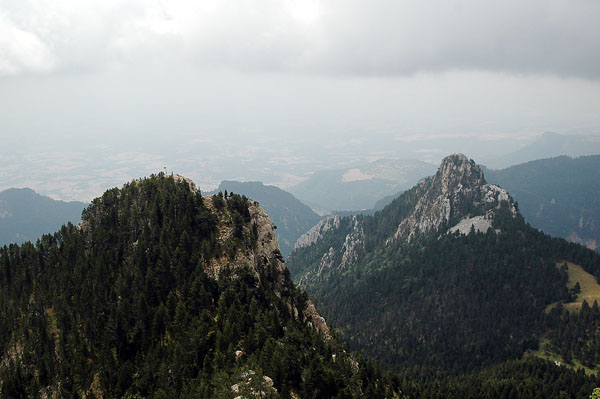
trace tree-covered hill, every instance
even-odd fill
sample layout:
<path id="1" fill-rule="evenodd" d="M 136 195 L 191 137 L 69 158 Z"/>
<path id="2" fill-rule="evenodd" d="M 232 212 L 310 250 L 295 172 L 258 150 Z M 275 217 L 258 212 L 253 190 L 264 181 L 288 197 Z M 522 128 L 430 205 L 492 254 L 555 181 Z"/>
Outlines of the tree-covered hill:
<path id="1" fill-rule="evenodd" d="M 391 379 L 365 363 L 352 360 L 332 334 L 305 295 L 293 285 L 284 266 L 269 218 L 256 203 L 241 195 L 203 197 L 182 178 L 161 175 L 127 183 L 123 188 L 109 190 L 85 209 L 80 226 L 67 224 L 54 234 L 41 237 L 35 244 L 11 245 L 0 248 L 0 398 L 54 398 L 232 398 L 236 397 L 315 398 L 394 397 Z"/>
<path id="2" fill-rule="evenodd" d="M 68 222 L 76 224 L 80 222 L 82 210 L 88 205 L 77 201 L 69 202 L 59 201 L 43 196 L 28 188 L 21 189 L 10 189 L 0 192 L 0 246 L 12 243 L 22 243 L 26 241 L 34 241 L 42 235 L 56 231 L 64 224 Z"/>
<path id="3" fill-rule="evenodd" d="M 464 156 L 454 155 L 444 159 L 437 174 L 404 193 L 385 208 L 371 216 L 356 216 L 339 219 L 307 245 L 296 249 L 286 263 L 293 277 L 318 303 L 319 309 L 333 327 L 340 329 L 353 348 L 358 349 L 397 370 L 437 370 L 444 375 L 449 372 L 449 384 L 455 388 L 468 378 L 483 384 L 490 383 L 478 379 L 495 373 L 511 361 L 525 358 L 527 353 L 535 353 L 542 340 L 552 339 L 554 351 L 563 350 L 566 356 L 577 357 L 584 352 L 590 366 L 596 369 L 600 353 L 595 346 L 595 322 L 591 316 L 570 323 L 587 327 L 569 342 L 583 341 L 585 348 L 560 343 L 565 316 L 545 314 L 547 306 L 558 301 L 570 301 L 574 293 L 566 288 L 567 272 L 556 267 L 557 260 L 568 260 L 580 265 L 591 274 L 600 276 L 600 256 L 578 245 L 550 237 L 526 224 L 506 190 L 487 183 L 480 168 Z M 518 397 L 529 397 L 521 392 Z"/>
<path id="4" fill-rule="evenodd" d="M 583 244 L 593 249 L 600 249 L 600 155 L 572 158 L 563 156 L 524 163 L 500 170 L 485 170 L 487 180 L 507 189 L 519 204 L 519 208 L 526 220 L 534 226 L 555 237 L 560 237 Z"/>

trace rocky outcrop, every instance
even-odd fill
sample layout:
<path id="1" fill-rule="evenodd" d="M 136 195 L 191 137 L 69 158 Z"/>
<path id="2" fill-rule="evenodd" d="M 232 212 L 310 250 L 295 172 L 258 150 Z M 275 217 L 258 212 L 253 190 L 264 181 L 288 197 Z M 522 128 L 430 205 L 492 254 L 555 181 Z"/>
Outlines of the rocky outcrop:
<path id="1" fill-rule="evenodd" d="M 461 220 L 458 224 L 448 230 L 450 233 L 459 232 L 462 234 L 468 235 L 471 231 L 471 229 L 476 232 L 480 232 L 485 233 L 492 227 L 491 220 L 486 215 L 482 216 L 477 216 Z"/>
<path id="2" fill-rule="evenodd" d="M 280 297 L 288 290 L 292 288 L 275 234 L 274 226 L 268 215 L 259 205 L 257 201 L 249 200 L 249 206 L 250 220 L 243 229 L 248 235 L 253 228 L 257 232 L 256 246 L 248 246 L 238 249 L 234 257 L 226 256 L 212 260 L 208 273 L 217 279 L 220 272 L 224 267 L 231 268 L 250 266 L 259 280 L 263 276 L 269 276 L 268 284 L 273 287 L 274 293 Z M 206 196 L 204 202 L 219 218 L 219 242 L 225 243 L 233 238 L 234 228 L 230 221 L 230 215 L 226 212 L 220 212 L 214 209 L 212 196 Z M 323 333 L 326 337 L 330 336 L 329 329 L 325 321 L 317 312 L 309 300 L 302 314 L 303 320 Z"/>
<path id="3" fill-rule="evenodd" d="M 257 398 L 266 398 L 277 397 L 278 393 L 273 381 L 269 376 L 263 375 L 259 375 L 253 370 L 248 370 L 240 373 L 238 383 L 231 386 L 231 394 L 236 395 L 234 399 Z"/>
<path id="4" fill-rule="evenodd" d="M 444 158 L 436 175 L 420 183 L 417 188 L 420 193 L 418 202 L 410 215 L 400 223 L 394 235 L 388 240 L 388 244 L 397 241 L 410 241 L 418 236 L 439 230 L 443 226 L 455 224 L 449 231 L 469 232 L 471 227 L 475 223 L 475 228 L 481 231 L 486 231 L 491 225 L 494 215 L 494 209 L 498 209 L 503 202 L 507 203 L 512 213 L 516 216 L 517 210 L 507 191 L 495 185 L 486 184 L 481 168 L 462 154 L 454 154 Z"/>
<path id="5" fill-rule="evenodd" d="M 309 301 L 303 312 L 304 318 L 310 325 L 319 331 L 323 332 L 328 339 L 330 336 L 329 329 L 323 317 L 319 315 L 313 303 Z"/>
<path id="6" fill-rule="evenodd" d="M 355 215 L 350 221 L 349 231 L 345 236 L 344 242 L 338 250 L 331 246 L 322 256 L 316 269 L 309 270 L 297 283 L 301 286 L 305 284 L 314 277 L 320 276 L 325 272 L 333 268 L 347 268 L 354 264 L 364 252 L 365 233 L 359 220 Z M 320 226 L 315 226 L 310 234 L 310 239 L 307 238 L 302 247 L 311 245 L 321 239 L 328 230 L 340 228 L 340 220 L 339 216 L 325 218 Z M 311 239 L 313 242 L 309 243 Z"/>
<path id="7" fill-rule="evenodd" d="M 350 266 L 357 261 L 364 248 L 364 241 L 365 237 L 364 232 L 355 215 L 353 218 L 353 227 L 350 233 L 346 235 L 345 241 L 342 247 L 342 255 L 341 260 L 340 267 L 343 268 Z"/>
<path id="8" fill-rule="evenodd" d="M 293 250 L 295 243 L 299 237 L 319 222 L 322 218 L 309 207 L 301 202 L 292 194 L 277 187 L 263 184 L 259 182 L 248 182 L 224 181 L 220 184 L 217 192 L 232 192 L 240 194 L 259 202 L 261 206 L 269 215 L 273 223 L 277 226 L 276 233 L 281 252 L 285 259 Z"/>
<path id="9" fill-rule="evenodd" d="M 171 175 L 175 181 L 183 181 L 187 183 L 192 191 L 196 192 L 198 189 L 196 185 L 191 179 L 181 175 L 177 174 L 173 174 Z"/>
<path id="10" fill-rule="evenodd" d="M 320 261 L 318 270 L 317 275 L 320 275 L 325 268 L 331 268 L 335 263 L 336 252 L 335 251 L 331 246 L 328 251 L 324 254 Z"/>
<path id="11" fill-rule="evenodd" d="M 340 226 L 340 217 L 337 215 L 333 216 L 329 216 L 325 218 L 320 221 L 312 228 L 307 232 L 298 238 L 293 248 L 296 249 L 310 246 L 322 238 L 325 233 L 330 230 L 334 229 L 338 229 Z"/>
<path id="12" fill-rule="evenodd" d="M 486 232 L 494 226 L 495 217 L 504 205 L 515 218 L 518 214 L 517 208 L 507 191 L 495 185 L 486 183 L 482 169 L 471 160 L 462 154 L 454 154 L 444 158 L 436 175 L 424 180 L 401 196 L 396 204 L 378 214 L 368 216 L 340 218 L 336 216 L 327 217 L 297 241 L 295 251 L 288 261 L 288 266 L 301 286 L 308 287 L 315 281 L 331 274 L 342 273 L 360 264 L 367 253 L 379 245 L 387 247 L 396 246 L 400 252 L 407 243 L 430 234 L 458 233 L 467 235 L 473 230 L 477 232 Z M 380 241 L 374 242 L 369 234 L 377 235 Z"/>

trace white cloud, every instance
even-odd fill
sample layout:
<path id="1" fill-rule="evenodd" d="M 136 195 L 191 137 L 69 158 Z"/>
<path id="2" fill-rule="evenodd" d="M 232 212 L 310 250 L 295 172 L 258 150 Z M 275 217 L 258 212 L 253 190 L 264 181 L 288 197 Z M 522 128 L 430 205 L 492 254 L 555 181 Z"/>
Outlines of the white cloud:
<path id="1" fill-rule="evenodd" d="M 50 47 L 45 43 L 35 34 L 25 30 L 16 25 L 4 14 L 0 10 L 0 76 L 7 75 L 13 75 L 25 72 L 47 72 L 53 69 L 56 65 L 57 61 Z"/>

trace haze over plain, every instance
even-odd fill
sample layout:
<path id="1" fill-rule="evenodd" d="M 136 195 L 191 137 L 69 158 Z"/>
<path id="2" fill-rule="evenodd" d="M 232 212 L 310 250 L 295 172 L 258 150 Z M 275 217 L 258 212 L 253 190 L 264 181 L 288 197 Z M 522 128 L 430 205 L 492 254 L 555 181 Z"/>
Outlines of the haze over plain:
<path id="1" fill-rule="evenodd" d="M 594 1 L 534 0 L 526 2 L 452 1 L 403 2 L 383 1 L 277 1 L 221 2 L 71 1 L 44 2 L 0 1 L 0 157 L 0 189 L 23 186 L 64 200 L 89 200 L 110 187 L 165 169 L 191 177 L 201 188 L 215 188 L 222 179 L 257 180 L 287 188 L 303 180 L 317 169 L 348 167 L 383 158 L 413 158 L 436 163 L 450 152 L 462 152 L 482 163 L 521 148 L 546 131 L 568 134 L 600 134 L 600 31 L 595 17 L 600 14 L 600 3 Z"/>

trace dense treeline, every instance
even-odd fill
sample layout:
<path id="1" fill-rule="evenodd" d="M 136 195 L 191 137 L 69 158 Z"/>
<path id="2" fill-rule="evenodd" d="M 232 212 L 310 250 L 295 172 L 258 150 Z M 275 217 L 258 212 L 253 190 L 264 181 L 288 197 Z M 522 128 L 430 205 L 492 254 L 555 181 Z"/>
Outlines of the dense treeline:
<path id="1" fill-rule="evenodd" d="M 585 366 L 594 369 L 600 364 L 600 310 L 596 300 L 591 307 L 586 300 L 584 301 L 579 312 L 570 312 L 563 308 L 560 303 L 551 310 L 547 319 L 548 330 L 547 337 L 548 341 L 546 349 L 558 354 L 568 364 L 574 360 L 578 360 Z"/>
<path id="2" fill-rule="evenodd" d="M 323 334 L 305 324 L 300 316 L 306 305 L 306 295 L 294 287 L 287 275 L 279 276 L 284 282 L 281 292 L 275 293 L 269 283 L 274 265 L 264 264 L 259 275 L 248 267 L 223 268 L 217 279 L 207 273 L 210 263 L 256 244 L 257 226 L 252 224 L 247 198 L 237 195 L 218 195 L 209 203 L 186 183 L 159 175 L 108 191 L 84 210 L 82 226 L 65 225 L 57 234 L 44 236 L 36 242 L 0 248 L 0 397 L 9 398 L 50 396 L 63 397 L 195 397 L 234 398 L 233 385 L 242 393 L 246 390 L 263 390 L 273 397 L 289 398 L 294 393 L 304 398 L 331 397 L 350 398 L 369 393 L 369 397 L 391 397 L 395 380 L 371 366 L 356 367 L 336 339 L 324 339 Z M 224 241 L 219 239 L 220 219 L 232 227 L 233 236 Z M 272 378 L 272 387 L 263 375 Z"/>
<path id="3" fill-rule="evenodd" d="M 488 234 L 453 235 L 435 236 L 411 245 L 366 257 L 361 265 L 351 269 L 343 277 L 335 274 L 309 287 L 309 293 L 319 299 L 320 307 L 332 325 L 343 327 L 349 340 L 355 347 L 373 355 L 387 365 L 394 366 L 417 364 L 427 364 L 457 371 L 518 357 L 528 349 L 534 349 L 537 344 L 536 332 L 539 328 L 544 307 L 569 295 L 566 287 L 567 275 L 556 268 L 553 259 L 543 254 L 552 250 L 535 244 L 536 234 L 530 234 L 525 238 L 529 245 L 518 251 L 511 250 L 523 237 L 495 233 L 491 228 Z"/>
<path id="4" fill-rule="evenodd" d="M 600 384 L 600 380 L 596 377 L 586 376 L 583 370 L 575 371 L 565 367 L 560 367 L 551 362 L 532 357 L 528 357 L 522 360 L 512 360 L 471 372 L 458 375 L 436 368 L 417 366 L 402 369 L 401 373 L 400 387 L 407 396 L 413 398 L 456 399 L 512 399 L 516 398 L 533 399 L 560 398 L 588 399 L 592 390 Z"/>
<path id="5" fill-rule="evenodd" d="M 309 294 L 318 299 L 320 308 L 331 324 L 340 327 L 353 347 L 372 355 L 386 365 L 398 368 L 418 364 L 426 364 L 456 371 L 463 371 L 506 360 L 519 358 L 528 350 L 537 349 L 539 339 L 549 325 L 543 312 L 546 306 L 557 301 L 567 301 L 572 297 L 566 287 L 567 273 L 555 267 L 556 259 L 568 258 L 594 273 L 600 263 L 596 254 L 577 245 L 553 239 L 525 224 L 520 217 L 514 218 L 506 208 L 496 218 L 494 228 L 485 233 L 431 235 L 409 245 L 380 247 L 368 253 L 355 265 L 342 273 L 323 274 L 307 287 Z"/>

